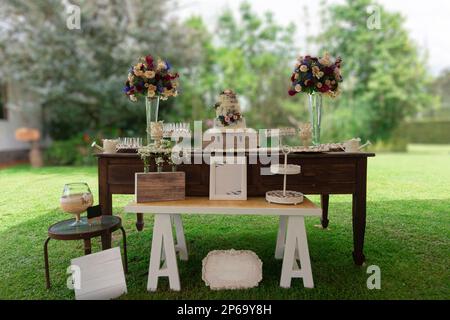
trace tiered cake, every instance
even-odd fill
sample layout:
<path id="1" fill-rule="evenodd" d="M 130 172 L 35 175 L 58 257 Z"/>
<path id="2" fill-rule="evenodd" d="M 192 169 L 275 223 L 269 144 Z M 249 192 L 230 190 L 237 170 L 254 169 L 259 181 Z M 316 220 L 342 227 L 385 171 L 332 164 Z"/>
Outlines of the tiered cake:
<path id="1" fill-rule="evenodd" d="M 226 149 L 232 149 L 236 150 L 243 149 L 256 149 L 258 145 L 258 140 L 257 133 L 254 129 L 246 128 L 246 124 L 245 119 L 241 113 L 240 106 L 236 95 L 232 90 L 228 89 L 220 93 L 218 101 L 215 105 L 216 117 L 214 123 L 214 128 L 208 129 L 204 134 L 204 138 L 203 147 L 213 149 L 211 150 Z"/>
<path id="2" fill-rule="evenodd" d="M 233 129 L 246 128 L 245 120 L 241 112 L 239 102 L 235 93 L 229 89 L 225 89 L 219 96 L 219 101 L 215 105 L 216 115 L 215 124 L 215 128 Z"/>

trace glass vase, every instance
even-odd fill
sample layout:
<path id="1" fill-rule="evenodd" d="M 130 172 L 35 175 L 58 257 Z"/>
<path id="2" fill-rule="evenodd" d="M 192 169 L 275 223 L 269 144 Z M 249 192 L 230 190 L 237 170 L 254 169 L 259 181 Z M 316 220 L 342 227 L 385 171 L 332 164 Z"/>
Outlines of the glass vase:
<path id="1" fill-rule="evenodd" d="M 312 141 L 313 145 L 320 145 L 320 136 L 321 124 L 322 102 L 322 95 L 319 93 L 312 93 L 310 94 L 309 95 L 309 104 L 310 120 L 312 128 Z"/>
<path id="2" fill-rule="evenodd" d="M 159 104 L 160 99 L 159 96 L 158 96 L 150 98 L 148 97 L 145 98 L 146 104 L 146 123 L 147 143 L 148 146 L 151 142 L 151 123 L 153 122 L 157 122 L 158 120 Z"/>

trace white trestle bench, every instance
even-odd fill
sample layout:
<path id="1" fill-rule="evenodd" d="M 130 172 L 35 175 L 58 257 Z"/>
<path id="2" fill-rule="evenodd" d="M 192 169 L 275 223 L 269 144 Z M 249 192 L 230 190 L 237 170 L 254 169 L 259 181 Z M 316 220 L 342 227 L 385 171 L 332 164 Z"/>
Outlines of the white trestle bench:
<path id="1" fill-rule="evenodd" d="M 165 276 L 169 278 L 169 285 L 172 290 L 180 290 L 180 281 L 176 256 L 177 250 L 181 260 L 188 260 L 188 255 L 182 222 L 180 214 L 210 214 L 233 215 L 276 215 L 280 217 L 275 254 L 275 259 L 283 259 L 281 272 L 280 287 L 290 288 L 292 278 L 302 278 L 305 287 L 310 288 L 314 287 L 304 219 L 305 216 L 321 216 L 322 210 L 305 197 L 303 202 L 297 205 L 282 205 L 269 203 L 262 197 L 248 198 L 248 200 L 211 200 L 207 197 L 189 197 L 184 200 L 141 203 L 132 202 L 125 207 L 125 212 L 155 214 L 150 258 L 147 289 L 154 292 L 157 288 L 158 278 Z M 172 222 L 175 226 L 176 240 L 175 245 L 172 229 Z M 296 264 L 298 259 L 301 265 Z"/>

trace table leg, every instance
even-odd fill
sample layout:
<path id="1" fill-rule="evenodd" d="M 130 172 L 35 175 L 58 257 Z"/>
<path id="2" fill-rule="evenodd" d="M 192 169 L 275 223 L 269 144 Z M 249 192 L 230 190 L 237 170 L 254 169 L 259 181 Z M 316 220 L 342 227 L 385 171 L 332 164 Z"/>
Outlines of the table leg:
<path id="1" fill-rule="evenodd" d="M 109 232 L 105 232 L 101 235 L 102 249 L 102 250 L 106 250 L 111 248 L 111 244 L 112 240 L 111 233 Z"/>
<path id="2" fill-rule="evenodd" d="M 45 242 L 44 245 L 44 256 L 45 270 L 46 284 L 46 288 L 49 289 L 50 289 L 50 277 L 49 270 L 48 251 L 48 242 L 49 242 L 51 238 L 49 237 L 48 237 Z"/>
<path id="3" fill-rule="evenodd" d="M 136 228 L 138 231 L 142 231 L 144 227 L 144 218 L 143 213 L 137 213 L 136 216 L 137 220 L 136 221 Z"/>
<path id="4" fill-rule="evenodd" d="M 91 240 L 90 238 L 88 239 L 84 239 L 84 251 L 85 255 L 91 254 Z"/>
<path id="5" fill-rule="evenodd" d="M 275 253 L 275 259 L 282 259 L 283 257 L 286 238 L 286 236 L 287 216 L 280 216 L 279 219 L 279 226 L 278 230 L 276 246 Z"/>
<path id="6" fill-rule="evenodd" d="M 287 224 L 286 241 L 282 266 L 282 270 L 280 282 L 280 286 L 284 288 L 290 288 L 292 278 L 303 278 L 303 283 L 306 288 L 314 288 L 310 259 L 307 239 L 305 225 L 303 216 L 289 216 Z M 297 253 L 300 264 L 300 268 L 297 263 Z"/>
<path id="7" fill-rule="evenodd" d="M 365 262 L 365 257 L 363 251 L 365 231 L 366 219 L 366 210 L 365 199 L 359 195 L 355 194 L 353 196 L 352 220 L 353 226 L 353 238 L 354 246 L 353 255 L 354 263 L 357 265 L 361 265 Z"/>
<path id="8" fill-rule="evenodd" d="M 321 224 L 324 229 L 327 228 L 329 223 L 328 216 L 329 199 L 329 195 L 327 194 L 321 194 L 321 203 L 322 211 Z"/>
<path id="9" fill-rule="evenodd" d="M 108 180 L 108 158 L 98 158 L 98 177 L 99 199 L 99 204 L 101 205 L 102 215 L 112 215 L 112 195 L 109 189 Z"/>
<path id="10" fill-rule="evenodd" d="M 128 266 L 127 251 L 126 234 L 126 233 L 123 227 L 119 228 L 121 229 L 123 240 L 124 259 L 124 267 L 125 273 L 128 273 Z"/>
<path id="11" fill-rule="evenodd" d="M 173 290 L 180 291 L 180 283 L 173 235 L 170 215 L 166 214 L 156 214 L 154 220 L 153 234 L 151 248 L 149 268 L 147 290 L 152 291 L 157 290 L 158 278 L 166 275 L 169 279 L 170 288 Z M 164 265 L 160 267 L 161 264 L 162 250 L 164 251 L 165 260 Z"/>
<path id="12" fill-rule="evenodd" d="M 352 213 L 353 235 L 354 248 L 353 255 L 354 263 L 357 265 L 361 265 L 365 262 L 365 257 L 363 252 L 365 232 L 366 222 L 366 189 L 367 159 L 362 159 L 358 161 L 357 168 L 359 179 L 356 186 L 356 191 L 353 195 L 352 204 Z"/>
<path id="13" fill-rule="evenodd" d="M 173 222 L 175 226 L 176 236 L 177 241 L 176 245 L 176 249 L 179 253 L 180 260 L 187 261 L 188 259 L 188 254 L 185 236 L 184 234 L 184 230 L 181 215 L 179 214 L 175 214 L 171 216 L 173 217 Z"/>

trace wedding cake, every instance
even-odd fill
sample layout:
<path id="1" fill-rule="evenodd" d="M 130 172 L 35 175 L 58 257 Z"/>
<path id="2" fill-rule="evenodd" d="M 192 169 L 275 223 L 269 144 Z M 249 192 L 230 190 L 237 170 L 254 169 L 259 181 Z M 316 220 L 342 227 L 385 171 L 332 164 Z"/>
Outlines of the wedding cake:
<path id="1" fill-rule="evenodd" d="M 237 129 L 246 128 L 245 119 L 242 115 L 239 102 L 235 93 L 231 89 L 226 89 L 219 95 L 219 99 L 215 106 L 216 116 L 214 124 L 214 128 L 233 129 Z"/>
<path id="2" fill-rule="evenodd" d="M 215 105 L 216 116 L 214 122 L 214 127 L 207 130 L 204 134 L 204 140 L 203 147 L 213 149 L 211 150 L 224 149 L 228 149 L 232 148 L 237 150 L 242 149 L 256 149 L 258 145 L 258 138 L 256 130 L 246 127 L 245 119 L 241 112 L 240 105 L 236 93 L 229 89 L 225 89 L 219 96 L 218 101 Z"/>

